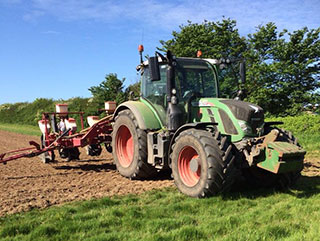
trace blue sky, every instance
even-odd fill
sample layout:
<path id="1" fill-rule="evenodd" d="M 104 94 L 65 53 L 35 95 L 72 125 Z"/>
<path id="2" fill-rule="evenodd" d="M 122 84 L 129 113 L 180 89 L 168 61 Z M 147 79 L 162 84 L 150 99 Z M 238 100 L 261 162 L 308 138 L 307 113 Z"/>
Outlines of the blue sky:
<path id="1" fill-rule="evenodd" d="M 99 84 L 107 73 L 117 73 L 119 78 L 126 78 L 125 85 L 131 84 L 139 80 L 135 68 L 139 61 L 137 46 L 143 42 L 145 49 L 145 54 L 153 54 L 161 39 L 165 40 L 170 39 L 172 30 L 178 30 L 179 25 L 186 24 L 187 20 L 201 23 L 204 19 L 212 21 L 221 20 L 223 16 L 236 20 L 239 31 L 242 36 L 255 31 L 256 26 L 274 21 L 281 31 L 284 27 L 290 31 L 299 29 L 305 26 L 309 28 L 320 28 L 320 0 L 287 0 L 283 1 L 279 0 L 252 1 L 248 0 L 179 0 L 175 1 L 141 0 L 137 1 L 129 0 L 116 1 L 110 0 L 5 0 L 0 0 L 0 104 L 7 103 L 30 101 L 41 97 L 59 99 L 65 99 L 78 96 L 83 97 L 90 97 L 89 87 Z"/>

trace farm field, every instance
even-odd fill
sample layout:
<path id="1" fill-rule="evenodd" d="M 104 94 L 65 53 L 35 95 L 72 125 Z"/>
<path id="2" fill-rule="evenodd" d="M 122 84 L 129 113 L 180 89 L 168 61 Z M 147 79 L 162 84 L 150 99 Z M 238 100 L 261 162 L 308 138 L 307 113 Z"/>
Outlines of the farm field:
<path id="1" fill-rule="evenodd" d="M 81 161 L 63 162 L 59 157 L 57 163 L 43 164 L 38 157 L 13 161 L 0 167 L 0 240 L 7 240 L 317 240 L 320 227 L 320 160 L 315 153 L 306 158 L 303 176 L 292 190 L 281 192 L 270 189 L 251 189 L 242 184 L 235 186 L 230 193 L 206 199 L 194 199 L 180 194 L 168 176 L 160 176 L 157 180 L 137 181 L 124 178 L 117 173 L 112 162 L 112 156 L 104 150 L 100 157 L 88 157 L 82 149 Z M 39 137 L 14 133 L 0 130 L 0 153 L 13 149 L 28 146 L 28 140 L 38 141 Z"/>
<path id="2" fill-rule="evenodd" d="M 157 189 L 165 187 L 173 186 L 173 181 L 169 179 L 140 181 L 127 179 L 118 174 L 112 162 L 112 155 L 103 149 L 102 155 L 98 157 L 91 157 L 86 155 L 84 149 L 81 149 L 80 161 L 65 162 L 57 157 L 57 162 L 46 164 L 42 163 L 39 157 L 18 159 L 7 163 L 6 165 L 0 165 L 0 216 L 23 211 L 27 211 L 34 208 L 42 208 L 76 200 L 84 200 L 108 196 L 119 195 L 123 195 L 131 193 L 141 193 L 153 189 Z M 0 130 L 0 153 L 24 147 L 28 147 L 28 141 L 33 140 L 39 142 L 39 137 L 19 134 Z"/>
<path id="3" fill-rule="evenodd" d="M 80 148 L 81 153 L 79 161 L 66 162 L 57 156 L 57 161 L 47 164 L 42 163 L 39 157 L 18 159 L 0 166 L 0 216 L 13 213 L 30 210 L 36 208 L 42 208 L 54 205 L 58 205 L 75 200 L 87 200 L 93 198 L 108 197 L 116 195 L 137 194 L 153 189 L 160 189 L 166 187 L 174 187 L 173 180 L 168 176 L 161 175 L 155 180 L 130 180 L 121 176 L 116 170 L 115 166 L 112 162 L 112 155 L 103 149 L 102 155 L 98 157 L 91 157 L 85 154 L 85 149 Z M 28 140 L 39 142 L 39 137 L 32 135 L 32 136 L 0 130 L 0 153 L 24 147 L 28 147 Z M 312 154 L 305 159 L 305 167 L 303 171 L 304 176 L 320 176 L 320 158 Z"/>

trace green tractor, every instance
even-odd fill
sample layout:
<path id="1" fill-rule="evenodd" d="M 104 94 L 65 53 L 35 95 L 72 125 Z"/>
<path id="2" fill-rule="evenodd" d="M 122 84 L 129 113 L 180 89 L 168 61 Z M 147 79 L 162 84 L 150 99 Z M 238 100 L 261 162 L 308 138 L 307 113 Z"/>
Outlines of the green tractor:
<path id="1" fill-rule="evenodd" d="M 141 49 L 140 54 L 141 64 L 136 68 L 141 74 L 141 92 L 139 100 L 125 102 L 118 106 L 114 114 L 114 121 L 112 139 L 112 147 L 115 164 L 121 175 L 129 178 L 140 179 L 149 178 L 157 174 L 159 170 L 171 169 L 175 184 L 182 193 L 194 197 L 207 197 L 229 189 L 238 174 L 242 173 L 245 178 L 253 184 L 262 186 L 289 185 L 295 182 L 303 168 L 303 163 L 305 152 L 299 145 L 291 133 L 273 126 L 282 123 L 270 122 L 265 122 L 263 109 L 257 105 L 241 101 L 241 96 L 243 92 L 239 90 L 232 99 L 221 98 L 219 87 L 224 78 L 223 70 L 227 69 L 237 62 L 240 69 L 240 81 L 235 80 L 235 84 L 245 82 L 245 67 L 244 60 L 187 58 L 176 58 L 169 50 L 165 56 L 157 52 L 154 56 L 143 62 Z"/>

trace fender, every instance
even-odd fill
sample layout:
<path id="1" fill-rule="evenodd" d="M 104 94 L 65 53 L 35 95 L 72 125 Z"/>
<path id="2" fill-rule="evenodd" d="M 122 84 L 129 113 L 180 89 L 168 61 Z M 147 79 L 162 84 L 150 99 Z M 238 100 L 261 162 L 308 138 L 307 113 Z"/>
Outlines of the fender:
<path id="1" fill-rule="evenodd" d="M 179 128 L 177 130 L 172 137 L 170 143 L 169 147 L 170 153 L 173 144 L 177 136 L 183 131 L 189 129 L 199 129 L 204 130 L 205 127 L 210 126 L 217 126 L 218 124 L 219 123 L 209 122 L 197 122 L 193 123 L 188 123 L 184 125 L 183 125 Z M 171 163 L 170 164 L 171 166 Z"/>
<path id="2" fill-rule="evenodd" d="M 113 115 L 113 121 L 119 112 L 123 110 L 128 109 L 132 112 L 136 119 L 138 123 L 139 128 L 143 130 L 154 130 L 161 129 L 161 126 L 155 115 L 151 109 L 145 104 L 141 102 L 137 101 L 128 101 L 119 105 L 116 109 Z"/>

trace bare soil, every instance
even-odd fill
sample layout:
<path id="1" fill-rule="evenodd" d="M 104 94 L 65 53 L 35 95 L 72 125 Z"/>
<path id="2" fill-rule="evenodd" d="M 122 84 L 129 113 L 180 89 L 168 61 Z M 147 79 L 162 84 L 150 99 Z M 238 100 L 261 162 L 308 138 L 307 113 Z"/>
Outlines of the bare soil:
<path id="1" fill-rule="evenodd" d="M 57 205 L 76 200 L 86 200 L 94 198 L 109 197 L 114 195 L 137 194 L 153 189 L 159 189 L 174 186 L 173 181 L 168 176 L 160 175 L 156 180 L 130 180 L 121 176 L 116 170 L 115 166 L 112 162 L 112 155 L 104 149 L 100 157 L 93 157 L 87 156 L 84 149 L 81 149 L 80 161 L 65 162 L 61 158 L 57 157 L 57 161 L 53 163 L 45 164 L 41 162 L 39 157 L 29 158 L 24 158 L 8 162 L 7 165 L 0 165 L 0 216 L 29 210 L 35 208 L 44 208 L 53 205 Z M 0 153 L 29 146 L 28 141 L 32 140 L 39 143 L 39 138 L 32 136 L 23 135 L 4 131 L 0 131 Z M 305 161 L 305 167 L 302 174 L 306 176 L 320 176 L 320 159 L 307 159 Z"/>
<path id="2" fill-rule="evenodd" d="M 80 161 L 65 162 L 62 158 L 57 157 L 57 162 L 46 164 L 42 163 L 39 157 L 29 158 L 24 158 L 8 162 L 6 165 L 0 165 L 0 216 L 23 211 L 27 211 L 34 208 L 43 208 L 53 205 L 57 205 L 76 200 L 85 200 L 116 195 L 123 195 L 131 193 L 138 194 L 153 189 L 158 189 L 166 187 L 173 186 L 173 180 L 166 176 L 161 175 L 155 180 L 130 180 L 121 176 L 116 170 L 115 166 L 112 162 L 112 155 L 104 149 L 102 153 L 99 157 L 94 157 L 86 156 L 85 149 L 81 149 Z M 39 142 L 40 138 L 3 131 L 0 131 L 0 153 L 29 146 L 28 141 L 33 140 Z"/>

